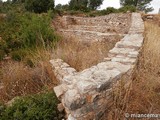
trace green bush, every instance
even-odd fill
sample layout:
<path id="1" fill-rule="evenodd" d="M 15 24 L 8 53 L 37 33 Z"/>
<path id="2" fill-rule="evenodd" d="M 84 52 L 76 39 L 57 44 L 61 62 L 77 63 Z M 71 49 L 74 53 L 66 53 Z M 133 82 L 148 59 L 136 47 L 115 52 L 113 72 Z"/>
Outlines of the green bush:
<path id="1" fill-rule="evenodd" d="M 106 10 L 107 15 L 108 14 L 113 13 L 117 13 L 118 11 L 116 8 L 112 7 L 108 7 Z"/>
<path id="2" fill-rule="evenodd" d="M 93 11 L 89 13 L 89 16 L 92 17 L 106 15 L 113 13 L 125 13 L 129 11 L 130 12 L 135 12 L 136 10 L 137 9 L 133 6 L 125 6 L 123 7 L 122 7 L 118 9 L 111 7 L 109 7 L 103 10 Z"/>
<path id="3" fill-rule="evenodd" d="M 59 40 L 59 37 L 55 32 L 51 26 L 51 21 L 53 17 L 53 13 L 52 12 L 48 12 L 48 14 L 42 14 L 40 15 L 32 13 L 22 13 L 24 14 L 19 13 L 15 12 L 17 13 L 10 11 L 0 24 L 0 35 L 2 36 L 3 42 L 4 43 L 0 43 L 0 46 L 4 46 L 2 47 L 0 47 L 0 50 L 4 50 L 8 55 L 11 52 L 18 51 L 21 49 L 31 49 L 40 47 L 43 48 L 50 47 L 54 47 L 56 42 Z M 16 57 L 18 57 L 18 60 L 21 58 L 17 56 L 13 55 Z M 23 56 L 21 57 L 22 59 L 23 57 Z"/>
<path id="4" fill-rule="evenodd" d="M 39 13 L 46 12 L 51 9 L 53 10 L 54 8 L 54 0 L 25 0 L 25 6 L 26 10 L 30 11 L 31 12 Z"/>
<path id="5" fill-rule="evenodd" d="M 103 10 L 101 10 L 94 12 L 92 12 L 88 15 L 91 17 L 99 16 L 111 14 L 109 13 L 117 13 L 118 11 L 118 10 L 112 7 L 109 7 Z"/>
<path id="6" fill-rule="evenodd" d="M 119 7 L 118 11 L 121 12 L 125 13 L 129 11 L 130 12 L 135 12 L 136 11 L 136 7 L 132 6 L 125 6 L 120 8 Z"/>
<path id="7" fill-rule="evenodd" d="M 9 106 L 4 109 L 4 108 L 1 104 L 0 107 L 0 120 L 62 120 L 63 118 L 63 113 L 60 113 L 57 109 L 57 105 L 59 102 L 55 96 L 56 95 L 52 92 L 46 92 L 48 93 L 44 93 L 36 95 L 29 96 L 22 98 L 17 99 L 13 102 L 11 106 Z M 2 106 L 2 110 L 1 111 L 1 106 Z"/>

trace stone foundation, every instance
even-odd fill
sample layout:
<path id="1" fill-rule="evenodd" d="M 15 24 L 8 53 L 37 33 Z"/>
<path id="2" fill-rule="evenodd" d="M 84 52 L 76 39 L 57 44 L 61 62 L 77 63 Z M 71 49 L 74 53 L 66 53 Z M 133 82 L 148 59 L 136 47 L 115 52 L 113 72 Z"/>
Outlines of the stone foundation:
<path id="1" fill-rule="evenodd" d="M 111 91 L 115 84 L 117 84 L 121 77 L 124 77 L 129 79 L 132 75 L 133 70 L 137 62 L 138 56 L 142 46 L 143 40 L 144 24 L 139 13 L 132 13 L 132 20 L 130 29 L 127 35 L 117 43 L 113 49 L 109 51 L 108 58 L 105 58 L 103 62 L 84 70 L 80 72 L 76 72 L 76 70 L 72 68 L 61 60 L 52 60 L 51 63 L 54 71 L 60 81 L 60 85 L 54 88 L 54 90 L 57 96 L 61 101 L 66 111 L 68 116 L 68 120 L 98 120 L 102 117 L 104 112 L 109 109 L 112 104 L 112 96 Z M 97 21 L 100 22 L 102 21 Z"/>

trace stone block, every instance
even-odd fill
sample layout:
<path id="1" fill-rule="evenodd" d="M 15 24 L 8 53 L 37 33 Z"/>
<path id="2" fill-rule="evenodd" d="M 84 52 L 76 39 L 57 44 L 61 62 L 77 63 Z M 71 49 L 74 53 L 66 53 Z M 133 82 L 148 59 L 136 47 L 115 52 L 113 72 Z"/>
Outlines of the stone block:
<path id="1" fill-rule="evenodd" d="M 86 100 L 84 96 L 80 96 L 80 95 L 76 89 L 71 89 L 73 90 L 68 90 L 65 94 L 64 100 L 65 104 L 65 106 L 70 110 L 75 110 L 81 107 L 82 107 L 82 104 L 83 106 L 86 102 Z"/>
<path id="2" fill-rule="evenodd" d="M 87 80 L 89 81 L 82 80 L 78 82 L 77 83 L 77 87 L 80 93 L 83 94 L 88 93 L 90 91 L 94 90 L 96 87 L 96 83 L 92 82 L 94 81 L 91 81 Z"/>
<path id="3" fill-rule="evenodd" d="M 54 86 L 54 91 L 57 97 L 60 98 L 63 94 L 64 96 L 64 94 L 67 90 L 67 86 L 63 84 L 60 85 L 55 87 Z"/>

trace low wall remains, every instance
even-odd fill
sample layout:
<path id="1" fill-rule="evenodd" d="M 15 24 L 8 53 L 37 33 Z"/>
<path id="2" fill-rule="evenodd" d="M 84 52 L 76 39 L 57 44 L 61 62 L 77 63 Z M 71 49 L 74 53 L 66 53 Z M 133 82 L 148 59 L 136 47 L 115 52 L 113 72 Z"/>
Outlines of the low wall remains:
<path id="1" fill-rule="evenodd" d="M 139 13 L 132 13 L 132 18 L 131 26 L 127 35 L 117 43 L 113 49 L 109 51 L 108 58 L 105 58 L 103 62 L 84 70 L 80 72 L 76 72 L 76 70 L 72 68 L 61 60 L 51 60 L 52 67 L 55 74 L 60 82 L 60 85 L 54 88 L 54 90 L 57 96 L 61 101 L 66 111 L 68 116 L 68 120 L 91 120 L 96 119 L 94 120 L 99 120 L 107 108 L 108 109 L 112 104 L 111 93 L 113 85 L 117 83 L 121 79 L 122 75 L 129 79 L 132 75 L 133 70 L 136 65 L 139 53 L 141 49 L 143 42 L 144 23 Z"/>

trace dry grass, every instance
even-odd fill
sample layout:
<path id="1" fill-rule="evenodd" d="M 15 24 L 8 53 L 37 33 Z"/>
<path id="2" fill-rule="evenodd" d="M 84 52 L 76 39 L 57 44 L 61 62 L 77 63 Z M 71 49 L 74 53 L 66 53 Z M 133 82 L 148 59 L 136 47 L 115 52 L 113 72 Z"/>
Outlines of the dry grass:
<path id="1" fill-rule="evenodd" d="M 22 62 L 16 62 L 11 60 L 2 62 L 0 64 L 0 83 L 3 83 L 4 88 L 0 90 L 0 101 L 8 101 L 17 96 L 24 96 L 28 94 L 32 94 L 37 93 L 42 91 L 44 87 L 49 88 L 49 89 L 58 84 L 58 82 L 55 77 L 50 64 L 49 65 L 49 61 L 53 58 L 60 58 L 71 65 L 73 67 L 77 69 L 77 71 L 80 71 L 93 65 L 97 64 L 97 63 L 102 61 L 106 57 L 109 50 L 114 47 L 116 41 L 112 42 L 107 42 L 87 43 L 79 42 L 73 39 L 74 38 L 70 38 L 59 42 L 56 49 L 53 49 L 53 51 L 51 51 L 44 49 L 36 49 L 36 51 L 28 50 L 27 49 L 27 54 Z M 121 38 L 118 37 L 114 39 L 118 40 L 117 41 Z M 26 64 L 27 64 L 34 67 L 32 67 L 26 66 Z"/>
<path id="2" fill-rule="evenodd" d="M 83 42 L 79 41 L 72 38 L 71 37 L 59 42 L 58 46 L 55 52 L 54 56 L 56 56 L 56 58 L 60 58 L 64 60 L 66 62 L 72 67 L 76 69 L 78 71 L 80 71 L 90 67 L 102 61 L 103 61 L 104 58 L 107 57 L 108 51 L 113 48 L 116 42 L 120 40 L 120 38 L 121 37 L 117 36 L 113 42 L 106 41 L 104 42 L 93 42 L 95 43 Z"/>
<path id="3" fill-rule="evenodd" d="M 131 92 L 130 97 L 131 95 L 129 106 L 128 104 L 128 109 L 130 112 L 137 113 L 160 113 L 160 38 L 160 26 L 159 28 L 157 24 L 146 22 L 145 25 L 146 26 L 145 39 L 144 45 L 141 56 L 140 55 L 139 63 L 137 67 L 137 71 L 135 73 L 132 85 L 133 86 Z"/>
<path id="4" fill-rule="evenodd" d="M 26 60 L 28 58 L 34 65 L 34 67 L 30 67 L 25 64 L 27 62 L 25 61 L 21 62 L 17 62 L 10 60 L 1 62 L 0 67 L 0 83 L 2 83 L 4 87 L 2 88 L 0 92 L 0 101 L 2 101 L 6 102 L 17 96 L 24 96 L 28 94 L 32 94 L 40 92 L 45 88 L 47 89 L 51 89 L 53 86 L 57 84 L 57 82 L 53 73 L 52 74 L 52 69 L 49 63 L 50 57 L 51 56 L 50 52 L 41 49 L 37 50 L 38 51 L 32 55 L 28 56 L 26 56 Z"/>
<path id="5" fill-rule="evenodd" d="M 139 58 L 139 61 L 133 76 L 132 81 L 127 89 L 124 86 L 123 79 L 117 88 L 113 90 L 113 105 L 108 114 L 106 114 L 104 120 L 121 120 L 126 119 L 125 117 L 125 113 L 136 114 L 136 113 L 143 114 L 160 114 L 160 38 L 160 27 L 156 24 L 148 22 L 146 22 L 145 25 L 146 28 L 144 45 L 142 51 L 142 52 Z M 147 118 L 143 118 L 143 120 L 149 119 Z M 137 119 L 138 118 L 133 118 L 133 120 Z"/>

